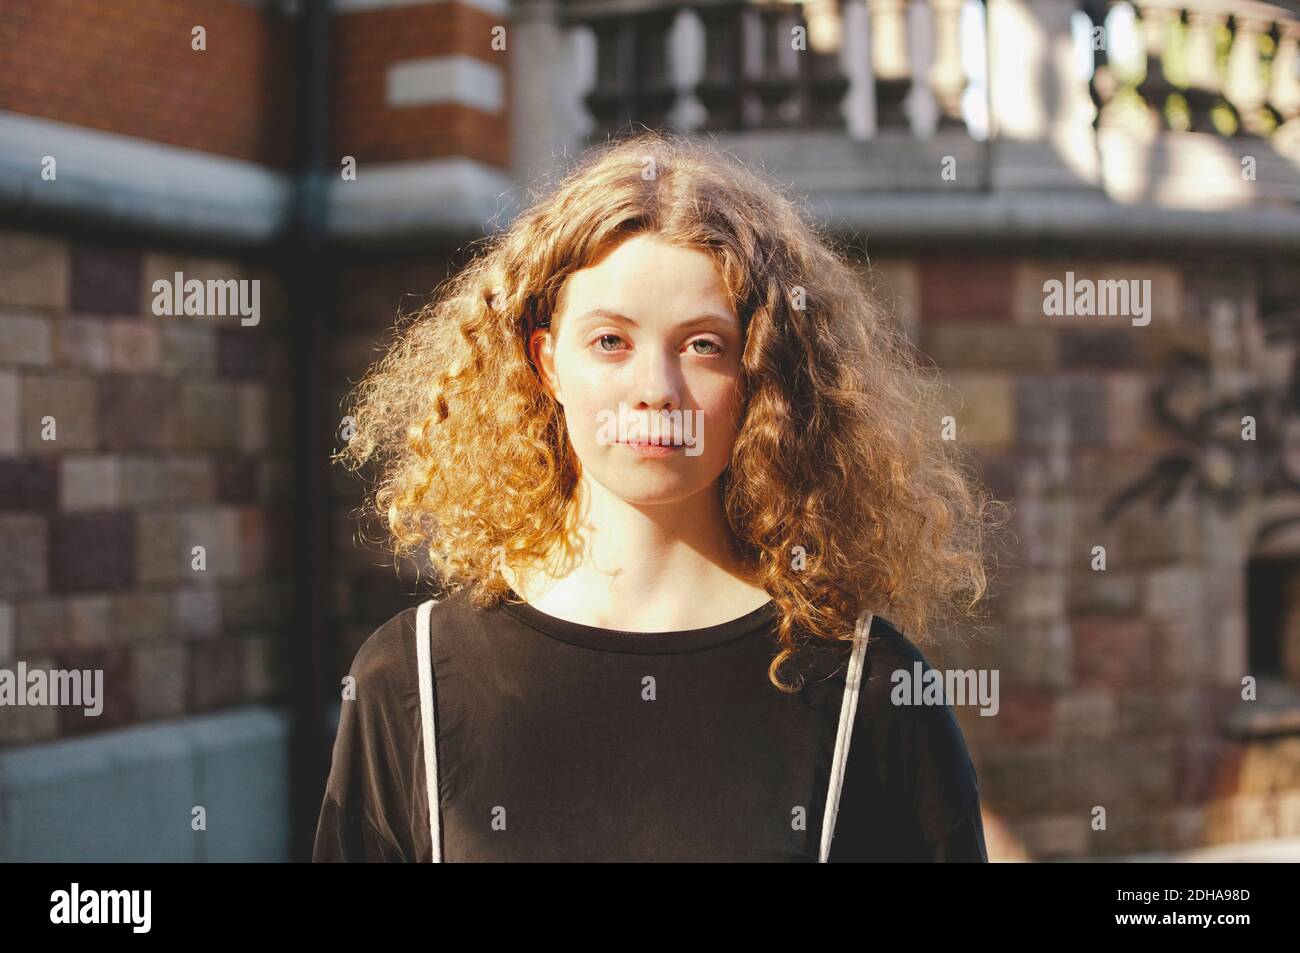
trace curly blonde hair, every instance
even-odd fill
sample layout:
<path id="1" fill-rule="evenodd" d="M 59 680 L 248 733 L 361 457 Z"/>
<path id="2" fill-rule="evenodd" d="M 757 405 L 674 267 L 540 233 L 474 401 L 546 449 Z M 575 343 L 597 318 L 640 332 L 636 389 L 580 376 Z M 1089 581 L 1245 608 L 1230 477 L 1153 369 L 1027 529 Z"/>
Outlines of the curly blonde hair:
<path id="1" fill-rule="evenodd" d="M 554 189 L 494 236 L 421 310 L 398 320 L 390 347 L 350 394 L 355 432 L 335 458 L 355 470 L 367 464 L 377 471 L 366 505 L 386 528 L 389 550 L 399 558 L 423 548 L 447 591 L 468 588 L 475 607 L 492 608 L 511 591 L 500 565 L 531 564 L 566 546 L 579 470 L 559 405 L 544 388 L 526 346 L 533 329 L 548 326 L 565 280 L 629 237 L 643 232 L 711 255 L 744 328 L 741 427 L 719 484 L 735 553 L 778 608 L 778 649 L 768 677 L 783 692 L 778 670 L 806 641 L 851 639 L 858 614 L 868 609 L 906 631 L 922 632 L 941 619 L 970 618 L 986 593 L 985 557 L 996 504 L 984 493 L 951 441 L 940 440 L 942 386 L 932 365 L 924 364 L 893 316 L 874 300 L 851 263 L 767 177 L 708 141 L 644 131 L 592 150 Z"/>

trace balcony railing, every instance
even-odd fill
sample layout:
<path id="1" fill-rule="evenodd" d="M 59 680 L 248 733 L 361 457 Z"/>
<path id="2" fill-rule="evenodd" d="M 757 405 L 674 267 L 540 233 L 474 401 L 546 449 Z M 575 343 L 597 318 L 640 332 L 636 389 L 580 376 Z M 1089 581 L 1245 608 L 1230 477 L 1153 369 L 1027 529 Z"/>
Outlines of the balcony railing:
<path id="1" fill-rule="evenodd" d="M 1096 48 L 1092 92 L 1100 117 L 1119 103 L 1137 104 L 1157 129 L 1265 138 L 1300 119 L 1300 20 L 1294 7 L 1237 0 L 1137 0 L 1132 4 L 1090 0 L 1083 9 L 1101 31 L 1127 30 L 1133 33 L 1132 56 L 1117 60 L 1103 43 Z"/>
<path id="2" fill-rule="evenodd" d="M 842 129 L 862 140 L 880 132 L 908 130 L 922 137 L 940 129 L 974 128 L 964 101 L 981 58 L 1014 56 L 1049 43 L 1048 56 L 1070 59 L 1091 48 L 1092 76 L 1078 75 L 1100 114 L 1121 91 L 1144 101 L 1166 129 L 1266 137 L 1300 117 L 1300 77 L 1297 73 L 1298 5 L 1229 0 L 1136 0 L 1135 6 L 1103 0 L 1030 4 L 1007 0 L 871 0 L 571 0 L 561 6 L 564 27 L 588 32 L 594 41 L 594 86 L 584 97 L 592 137 L 601 138 L 631 123 L 722 132 L 783 128 Z M 1111 56 L 1111 41 L 1138 41 L 1146 67 L 1118 63 Z M 1110 16 L 1118 8 L 1136 15 Z"/>
<path id="3" fill-rule="evenodd" d="M 1300 2 L 1240 0 L 515 0 L 519 91 L 516 129 L 521 174 L 551 169 L 557 157 L 640 126 L 708 134 L 819 199 L 838 222 L 918 239 L 934 234 L 984 238 L 990 235 L 1167 235 L 1181 230 L 1190 240 L 1212 242 L 1226 234 L 1300 248 Z M 1241 211 L 1237 219 L 1196 217 L 1201 211 Z"/>
<path id="4" fill-rule="evenodd" d="M 841 43 L 838 3 L 827 11 L 787 2 L 727 2 L 623 4 L 568 4 L 565 23 L 590 30 L 596 41 L 596 87 L 584 98 L 597 135 L 603 135 L 632 120 L 655 128 L 671 123 L 684 128 L 704 127 L 718 131 L 796 126 L 811 127 L 844 127 L 840 104 L 851 84 L 840 63 Z M 823 17 L 813 25 L 821 31 L 809 39 L 809 12 Z M 684 109 L 688 114 L 674 122 L 672 115 Z"/>
<path id="5" fill-rule="evenodd" d="M 595 47 L 594 87 L 585 97 L 593 137 L 601 137 L 631 122 L 690 130 L 731 131 L 793 127 L 848 130 L 862 137 L 872 126 L 905 128 L 913 123 L 903 104 L 915 86 L 908 46 L 908 0 L 874 0 L 868 5 L 860 0 L 750 0 L 696 0 L 692 2 L 607 2 L 575 0 L 563 5 L 562 22 L 567 28 L 590 31 Z M 959 15 L 964 0 L 930 0 L 926 7 L 932 21 L 933 61 L 922 82 L 921 94 L 937 104 L 939 125 L 962 125 L 961 98 L 967 82 L 960 59 Z M 874 104 L 863 97 L 874 78 Z"/>

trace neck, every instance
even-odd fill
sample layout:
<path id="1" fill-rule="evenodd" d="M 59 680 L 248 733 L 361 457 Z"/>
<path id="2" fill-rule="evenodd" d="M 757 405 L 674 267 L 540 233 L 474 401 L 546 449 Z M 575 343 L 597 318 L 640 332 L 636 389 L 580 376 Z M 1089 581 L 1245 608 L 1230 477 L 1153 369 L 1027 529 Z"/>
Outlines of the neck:
<path id="1" fill-rule="evenodd" d="M 643 628 L 671 630 L 694 628 L 734 618 L 762 605 L 769 597 L 745 571 L 734 554 L 717 483 L 690 497 L 656 505 L 640 505 L 618 498 L 583 475 L 574 504 L 570 541 L 553 551 L 543 567 L 521 567 L 505 575 L 517 593 L 535 607 L 575 621 L 596 620 L 615 621 L 614 627 L 636 630 Z"/>

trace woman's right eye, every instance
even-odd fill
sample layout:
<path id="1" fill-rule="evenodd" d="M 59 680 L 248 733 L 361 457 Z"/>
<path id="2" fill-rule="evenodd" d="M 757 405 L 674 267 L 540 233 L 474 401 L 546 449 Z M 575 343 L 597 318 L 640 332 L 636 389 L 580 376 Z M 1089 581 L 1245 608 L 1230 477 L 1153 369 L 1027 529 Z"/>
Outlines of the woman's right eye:
<path id="1" fill-rule="evenodd" d="M 617 335 L 607 334 L 600 336 L 597 340 L 597 344 L 600 345 L 600 343 L 608 339 L 619 341 L 623 340 Z M 610 350 L 606 348 L 602 347 L 599 347 L 600 350 L 608 352 Z"/>

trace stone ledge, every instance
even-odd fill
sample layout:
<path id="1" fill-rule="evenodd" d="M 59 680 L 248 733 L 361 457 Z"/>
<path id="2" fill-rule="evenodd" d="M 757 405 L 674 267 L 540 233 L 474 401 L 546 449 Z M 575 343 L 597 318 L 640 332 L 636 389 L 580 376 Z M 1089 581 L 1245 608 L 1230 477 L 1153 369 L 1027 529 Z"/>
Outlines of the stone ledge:
<path id="1" fill-rule="evenodd" d="M 0 862 L 144 862 L 287 861 L 289 856 L 288 757 L 288 715 L 284 711 L 259 705 L 149 725 L 80 738 L 0 751 Z M 191 830 L 191 810 L 196 804 L 206 807 L 207 831 Z"/>
<path id="2" fill-rule="evenodd" d="M 1082 858 L 1080 862 L 1125 863 L 1209 863 L 1268 862 L 1291 863 L 1300 861 L 1300 838 L 1248 841 L 1174 852 L 1155 852 Z"/>

